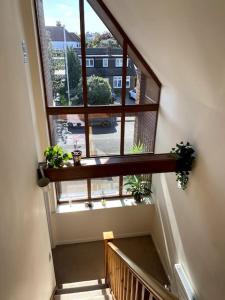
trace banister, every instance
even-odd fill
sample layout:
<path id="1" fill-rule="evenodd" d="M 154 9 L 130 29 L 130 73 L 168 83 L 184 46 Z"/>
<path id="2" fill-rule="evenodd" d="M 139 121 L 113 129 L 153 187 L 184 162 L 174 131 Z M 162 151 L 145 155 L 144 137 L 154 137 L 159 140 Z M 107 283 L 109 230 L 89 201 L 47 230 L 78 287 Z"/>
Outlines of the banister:
<path id="1" fill-rule="evenodd" d="M 156 280 L 153 277 L 146 273 L 139 267 L 130 259 L 117 247 L 111 242 L 107 242 L 107 246 L 127 265 L 127 267 L 134 275 L 146 289 L 160 300 L 178 300 L 178 298 L 170 292 L 167 290 Z"/>

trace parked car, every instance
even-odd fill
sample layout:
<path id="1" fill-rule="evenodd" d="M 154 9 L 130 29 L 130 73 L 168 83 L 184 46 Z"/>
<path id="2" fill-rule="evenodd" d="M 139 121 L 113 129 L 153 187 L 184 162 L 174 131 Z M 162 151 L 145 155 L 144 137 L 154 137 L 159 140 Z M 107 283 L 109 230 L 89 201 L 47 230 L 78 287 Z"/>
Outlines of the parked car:
<path id="1" fill-rule="evenodd" d="M 136 96 L 137 92 L 136 94 L 136 88 L 134 88 L 134 89 L 129 91 L 129 98 L 135 100 L 136 100 Z"/>

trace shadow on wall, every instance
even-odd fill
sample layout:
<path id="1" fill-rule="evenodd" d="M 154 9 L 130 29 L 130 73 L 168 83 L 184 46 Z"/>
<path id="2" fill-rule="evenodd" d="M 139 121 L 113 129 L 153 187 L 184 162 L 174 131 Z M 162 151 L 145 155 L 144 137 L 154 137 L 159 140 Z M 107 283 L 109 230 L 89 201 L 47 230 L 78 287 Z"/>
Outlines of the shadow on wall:
<path id="1" fill-rule="evenodd" d="M 181 286 L 177 278 L 176 273 L 174 266 L 177 263 L 182 263 L 185 267 L 186 263 L 185 254 L 181 237 L 177 223 L 175 214 L 166 178 L 166 176 L 163 172 L 162 174 L 155 175 L 158 176 L 157 184 L 155 180 L 157 187 L 155 193 L 156 199 L 163 199 L 163 202 L 155 201 L 158 224 L 154 226 L 160 227 L 157 229 L 155 228 L 153 233 L 154 241 L 157 246 L 157 250 L 162 249 L 162 243 L 163 245 L 163 249 L 165 253 L 161 253 L 161 258 L 168 273 L 169 278 L 171 285 L 172 291 L 177 294 L 183 299 L 187 299 Z M 161 232 L 161 241 L 159 241 L 158 236 L 160 230 Z M 165 257 L 162 260 L 162 254 Z M 157 230 L 157 233 L 154 231 Z"/>

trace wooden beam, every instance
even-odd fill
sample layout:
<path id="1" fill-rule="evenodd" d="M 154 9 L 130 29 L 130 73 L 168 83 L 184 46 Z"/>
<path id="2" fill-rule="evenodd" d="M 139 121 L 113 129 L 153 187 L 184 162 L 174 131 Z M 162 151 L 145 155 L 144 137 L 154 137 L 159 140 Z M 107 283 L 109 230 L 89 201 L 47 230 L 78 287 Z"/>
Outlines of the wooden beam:
<path id="1" fill-rule="evenodd" d="M 179 167 L 180 163 L 180 159 L 175 156 L 171 154 L 145 154 L 141 155 L 134 155 L 116 156 L 106 157 L 86 158 L 81 160 L 81 166 L 58 168 L 45 168 L 44 171 L 45 176 L 48 177 L 51 182 L 65 181 L 81 179 L 100 178 L 104 177 L 121 176 L 141 174 L 163 173 L 168 172 L 176 172 Z"/>
<path id="2" fill-rule="evenodd" d="M 99 106 L 79 107 L 50 107 L 46 108 L 48 115 L 52 115 L 71 114 L 87 114 L 108 113 L 120 113 L 125 112 L 129 113 L 129 112 L 133 113 L 133 112 L 154 111 L 158 111 L 159 105 L 157 104 L 145 104 L 141 105 L 129 105 L 123 106 L 119 105 L 103 106 Z"/>

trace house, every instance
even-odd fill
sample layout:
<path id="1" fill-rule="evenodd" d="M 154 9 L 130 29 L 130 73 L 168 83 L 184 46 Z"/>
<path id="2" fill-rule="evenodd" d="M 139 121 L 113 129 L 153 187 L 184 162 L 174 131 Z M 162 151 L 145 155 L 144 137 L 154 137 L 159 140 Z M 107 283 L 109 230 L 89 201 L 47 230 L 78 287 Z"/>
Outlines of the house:
<path id="1" fill-rule="evenodd" d="M 90 76 L 94 75 L 97 76 L 102 77 L 108 80 L 112 89 L 115 94 L 120 94 L 122 86 L 122 48 L 92 48 L 86 47 L 86 59 L 87 75 Z M 81 60 L 80 38 L 74 33 L 69 33 L 65 28 L 65 37 L 64 34 L 64 27 L 60 26 L 45 26 L 46 34 L 50 36 L 50 38 L 53 49 L 54 60 L 59 62 L 59 69 L 55 70 L 55 76 L 60 76 L 63 81 L 67 73 L 65 72 L 66 66 L 66 60 L 65 43 L 67 48 L 73 47 L 75 52 Z M 127 77 L 126 83 L 127 93 L 135 88 L 136 84 L 136 70 L 134 64 L 129 58 L 127 61 Z M 90 34 L 89 32 L 88 38 Z"/>
<path id="2" fill-rule="evenodd" d="M 0 14 L 1 28 L 0 69 L 5 71 L 0 81 L 1 100 L 0 123 L 1 140 L 0 253 L 0 300 L 48 300 L 54 292 L 56 281 L 51 249 L 57 244 L 67 244 L 63 249 L 68 249 L 70 243 L 83 243 L 82 253 L 90 253 L 90 259 L 84 262 L 90 265 L 95 259 L 95 253 L 87 250 L 84 243 L 102 239 L 102 231 L 114 231 L 115 237 L 125 237 L 150 233 L 163 265 L 173 293 L 184 299 L 190 299 L 184 291 L 175 267 L 177 263 L 182 264 L 197 299 L 206 300 L 216 299 L 223 300 L 225 293 L 225 272 L 224 268 L 225 246 L 224 156 L 225 150 L 224 132 L 225 124 L 225 112 L 224 57 L 225 41 L 224 37 L 225 19 L 224 1 L 194 0 L 155 1 L 151 0 L 135 1 L 114 1 L 106 0 L 97 2 L 104 3 L 161 82 L 160 100 L 155 145 L 155 153 L 168 153 L 174 145 L 182 140 L 188 141 L 195 147 L 197 156 L 195 165 L 190 175 L 189 185 L 185 191 L 178 189 L 174 173 L 160 173 L 152 175 L 154 203 L 150 205 L 124 206 L 113 208 L 83 210 L 78 213 L 71 210 L 68 205 L 57 207 L 56 194 L 52 184 L 45 188 L 40 188 L 37 184 L 37 165 L 43 158 L 43 150 L 50 144 L 49 137 L 48 124 L 54 121 L 58 108 L 45 105 L 45 89 L 42 79 L 42 66 L 45 61 L 41 59 L 38 39 L 34 1 L 2 0 Z M 79 113 L 84 114 L 86 110 L 96 111 L 95 107 L 79 107 Z M 92 140 L 101 135 L 92 132 L 88 126 L 87 131 Z M 87 193 L 80 181 L 76 187 L 82 192 Z M 120 182 L 116 179 L 110 186 L 120 187 Z M 122 273 L 118 263 L 112 271 L 119 270 L 119 277 Z M 138 299 L 145 298 L 145 289 L 143 294 L 136 294 Z M 150 91 L 154 97 L 155 89 L 152 83 Z M 116 140 L 110 142 L 111 148 L 116 147 Z M 130 106 L 129 110 L 135 112 L 136 106 Z M 68 112 L 68 107 L 63 107 L 64 115 Z M 121 108 L 115 107 L 113 111 L 117 112 Z M 47 113 L 51 114 L 51 118 L 46 118 Z M 110 294 L 104 297 L 110 299 Z M 134 282 L 139 286 L 139 281 Z"/>
<path id="3" fill-rule="evenodd" d="M 80 48 L 80 39 L 78 35 L 76 33 L 72 32 L 68 32 L 68 30 L 63 26 L 46 26 L 46 31 L 51 41 L 53 49 L 57 51 L 63 51 L 66 47 L 79 48 Z"/>
<path id="4" fill-rule="evenodd" d="M 86 48 L 86 58 L 87 76 L 97 76 L 102 77 L 108 80 L 113 91 L 117 94 L 117 90 L 122 90 L 122 67 L 123 63 L 122 58 L 122 48 L 114 48 L 108 47 L 110 48 Z M 128 91 L 133 89 L 136 85 L 136 77 L 137 75 L 134 63 L 128 57 L 127 63 L 127 67 L 126 88 Z M 81 57 L 80 48 L 75 50 L 79 57 Z"/>

